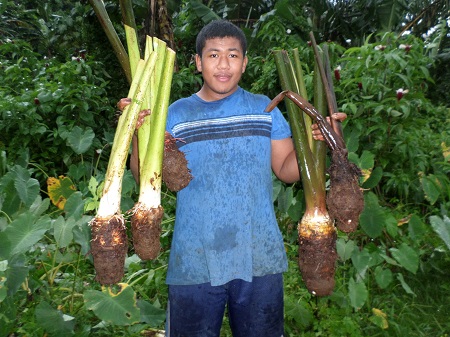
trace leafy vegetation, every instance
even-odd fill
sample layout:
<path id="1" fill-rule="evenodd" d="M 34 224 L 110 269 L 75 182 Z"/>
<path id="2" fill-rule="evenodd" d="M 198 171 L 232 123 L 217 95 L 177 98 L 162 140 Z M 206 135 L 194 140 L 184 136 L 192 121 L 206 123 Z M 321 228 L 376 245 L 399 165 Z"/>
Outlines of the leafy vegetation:
<path id="1" fill-rule="evenodd" d="M 162 223 L 161 252 L 156 260 L 143 262 L 129 249 L 122 283 L 112 287 L 102 287 L 96 282 L 90 247 L 90 229 L 87 225 L 98 207 L 116 122 L 116 104 L 129 86 L 89 5 L 80 3 L 26 1 L 20 5 L 7 0 L 0 5 L 2 36 L 0 40 L 0 112 L 0 336 L 71 336 L 139 336 L 151 330 L 164 329 L 167 290 L 164 282 L 173 225 L 176 196 L 163 186 L 162 201 L 165 211 Z M 395 24 L 388 29 L 363 30 L 352 46 L 329 42 L 331 61 L 341 77 L 334 82 L 339 109 L 350 116 L 343 125 L 350 159 L 364 171 L 365 206 L 360 219 L 360 228 L 352 234 L 338 233 L 337 244 L 336 288 L 331 296 L 317 299 L 307 291 L 298 268 L 297 221 L 303 216 L 305 200 L 300 184 L 285 185 L 274 179 L 274 200 L 289 259 L 289 270 L 285 275 L 286 336 L 446 336 L 450 333 L 448 269 L 450 265 L 450 146 L 448 98 L 445 89 L 445 58 L 448 52 L 448 26 L 440 24 L 429 36 L 395 34 Z M 309 100 L 313 101 L 313 54 L 307 39 L 310 19 L 301 2 L 292 5 L 287 1 L 258 1 L 262 5 L 253 9 L 248 25 L 240 21 L 249 37 L 249 65 L 241 86 L 273 97 L 281 90 L 271 49 L 299 49 Z M 179 7 L 171 3 L 177 53 L 178 71 L 174 74 L 172 100 L 193 93 L 202 82 L 191 61 L 196 33 L 211 8 L 196 1 L 182 1 Z M 219 17 L 246 18 L 251 10 L 235 1 L 218 1 L 212 8 Z M 126 170 L 123 181 L 121 206 L 124 211 L 131 209 L 137 197 L 137 188 L 130 172 Z M 106 4 L 120 37 L 124 38 L 116 1 Z M 408 8 L 410 21 L 419 16 L 410 1 Z M 225 324 L 222 335 L 231 336 Z M 334 35 L 319 33 L 324 39 Z M 339 7 L 328 8 L 338 14 Z"/>

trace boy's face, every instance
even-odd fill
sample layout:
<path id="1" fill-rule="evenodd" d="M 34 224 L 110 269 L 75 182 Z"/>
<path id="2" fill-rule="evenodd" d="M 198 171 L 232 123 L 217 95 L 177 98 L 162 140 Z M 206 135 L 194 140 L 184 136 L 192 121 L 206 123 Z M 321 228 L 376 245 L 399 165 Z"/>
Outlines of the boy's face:
<path id="1" fill-rule="evenodd" d="M 239 40 L 233 37 L 226 37 L 224 38 L 216 38 L 206 40 L 201 57 L 196 54 L 196 62 L 197 70 L 202 73 L 204 83 L 202 88 L 198 94 L 203 99 L 207 101 L 219 100 L 228 96 L 237 90 L 240 79 L 246 68 L 247 62 L 247 58 L 243 53 Z"/>

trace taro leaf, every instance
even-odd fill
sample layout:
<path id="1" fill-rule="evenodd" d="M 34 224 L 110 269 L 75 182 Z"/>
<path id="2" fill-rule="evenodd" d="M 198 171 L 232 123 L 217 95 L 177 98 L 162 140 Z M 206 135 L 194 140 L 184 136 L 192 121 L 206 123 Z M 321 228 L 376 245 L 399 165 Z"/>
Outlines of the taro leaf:
<path id="1" fill-rule="evenodd" d="M 31 178 L 30 174 L 28 170 L 18 165 L 16 165 L 13 170 L 16 174 L 14 181 L 14 186 L 18 195 L 19 195 L 21 201 L 28 207 L 32 204 L 38 195 L 40 191 L 40 186 L 38 180 Z"/>
<path id="2" fill-rule="evenodd" d="M 7 288 L 6 283 L 7 279 L 5 273 L 8 267 L 8 262 L 7 260 L 4 260 L 0 261 L 0 303 L 6 298 L 7 294 Z"/>
<path id="3" fill-rule="evenodd" d="M 290 297 L 286 297 L 285 304 L 285 314 L 287 318 L 294 320 L 301 329 L 305 329 L 312 324 L 314 320 L 314 316 L 310 305 L 309 305 L 302 300 L 298 301 L 297 299 L 291 299 Z"/>
<path id="4" fill-rule="evenodd" d="M 353 308 L 356 310 L 360 309 L 364 304 L 367 299 L 368 295 L 368 292 L 364 282 L 356 282 L 352 277 L 349 281 L 349 287 L 348 285 L 350 302 Z"/>
<path id="5" fill-rule="evenodd" d="M 293 193 L 293 189 L 292 187 L 288 187 L 286 188 L 282 188 L 278 196 L 278 208 L 281 212 L 286 213 L 291 205 L 292 205 L 294 198 Z"/>
<path id="6" fill-rule="evenodd" d="M 373 316 L 372 316 L 369 318 L 371 322 L 378 326 L 379 328 L 383 329 L 387 329 L 389 326 L 386 313 L 385 313 L 379 309 L 375 308 L 372 308 L 372 310 Z"/>
<path id="7" fill-rule="evenodd" d="M 397 262 L 403 267 L 414 274 L 417 272 L 419 265 L 419 256 L 417 252 L 412 248 L 403 242 L 398 248 L 390 248 L 390 251 Z"/>
<path id="8" fill-rule="evenodd" d="M 54 236 L 59 248 L 64 248 L 68 246 L 72 242 L 73 238 L 73 229 L 76 224 L 75 218 L 69 217 L 66 221 L 63 216 L 59 216 L 53 223 L 54 232 Z"/>
<path id="9" fill-rule="evenodd" d="M 398 235 L 399 230 L 398 227 L 398 222 L 396 218 L 391 213 L 387 213 L 385 217 L 385 226 L 388 233 L 391 237 L 396 238 Z"/>
<path id="10" fill-rule="evenodd" d="M 95 135 L 92 129 L 88 127 L 84 130 L 76 125 L 71 131 L 67 139 L 69 145 L 76 154 L 81 154 L 87 151 L 91 146 L 93 142 Z"/>
<path id="11" fill-rule="evenodd" d="M 408 223 L 408 234 L 411 239 L 415 241 L 423 238 L 423 235 L 426 233 L 427 229 L 425 223 L 421 220 L 419 216 L 415 215 L 412 215 Z"/>
<path id="12" fill-rule="evenodd" d="M 47 215 L 37 219 L 34 215 L 29 212 L 23 213 L 8 226 L 3 233 L 7 236 L 11 249 L 9 253 L 10 256 L 27 252 L 33 245 L 43 238 L 44 234 L 51 228 L 51 218 Z"/>
<path id="13" fill-rule="evenodd" d="M 92 310 L 96 316 L 102 320 L 115 325 L 130 325 L 139 322 L 140 318 L 140 311 L 136 304 L 136 297 L 132 287 L 125 283 L 119 283 L 121 289 L 117 294 L 113 293 L 110 287 L 102 287 L 102 291 L 88 290 L 84 292 L 85 305 L 88 310 Z"/>
<path id="14" fill-rule="evenodd" d="M 45 212 L 46 212 L 50 205 L 50 199 L 47 198 L 43 200 L 42 199 L 40 195 L 38 195 L 32 205 L 30 206 L 29 210 L 34 216 L 39 217 Z"/>
<path id="15" fill-rule="evenodd" d="M 74 317 L 67 315 L 63 314 L 61 311 L 54 308 L 49 304 L 44 301 L 37 305 L 35 310 L 36 320 L 39 325 L 51 336 L 70 336 L 74 335 L 74 328 L 75 324 Z"/>
<path id="16" fill-rule="evenodd" d="M 363 181 L 362 188 L 366 189 L 370 189 L 373 188 L 378 185 L 383 175 L 383 171 L 381 167 L 377 167 L 370 173 L 370 177 L 368 177 L 364 182 Z"/>
<path id="17" fill-rule="evenodd" d="M 66 212 L 67 216 L 71 216 L 75 218 L 76 219 L 81 219 L 82 216 L 84 212 L 84 201 L 83 201 L 81 192 L 77 191 L 70 196 L 65 204 L 64 211 Z"/>
<path id="18" fill-rule="evenodd" d="M 359 278 L 363 279 L 367 270 L 370 266 L 370 262 L 372 258 L 371 254 L 366 250 L 368 249 L 364 249 L 360 251 L 357 249 L 353 251 L 353 253 L 351 257 L 353 265 L 356 269 L 357 270 L 358 280 Z"/>
<path id="19" fill-rule="evenodd" d="M 442 219 L 438 216 L 430 216 L 429 220 L 433 229 L 439 236 L 444 242 L 447 246 L 449 250 L 450 248 L 450 218 L 444 215 Z"/>
<path id="20" fill-rule="evenodd" d="M 375 238 L 381 235 L 382 233 L 386 218 L 384 210 L 379 206 L 378 199 L 374 193 L 370 192 L 364 196 L 365 202 L 365 206 L 363 211 L 360 216 L 360 221 L 361 227 L 368 236 L 372 238 Z"/>
<path id="21" fill-rule="evenodd" d="M 400 273 L 398 273 L 397 276 L 397 278 L 400 282 L 404 290 L 409 294 L 416 296 L 415 294 L 409 286 L 404 279 L 403 275 Z"/>
<path id="22" fill-rule="evenodd" d="M 380 266 L 375 267 L 375 278 L 377 283 L 381 289 L 386 289 L 393 280 L 393 275 L 390 269 L 384 269 Z"/>
<path id="23" fill-rule="evenodd" d="M 439 180 L 433 175 L 429 175 L 421 178 L 421 182 L 423 190 L 425 194 L 425 197 L 430 203 L 432 205 L 436 202 L 440 195 L 442 187 L 440 184 Z"/>
<path id="24" fill-rule="evenodd" d="M 24 255 L 20 254 L 12 257 L 8 263 L 8 268 L 6 271 L 6 277 L 7 279 L 5 284 L 7 289 L 8 296 L 12 296 L 18 291 L 28 275 L 29 267 L 25 264 L 27 261 Z"/>
<path id="25" fill-rule="evenodd" d="M 81 254 L 85 255 L 89 253 L 90 248 L 91 232 L 90 227 L 88 224 L 92 218 L 92 217 L 88 216 L 83 216 L 77 223 L 77 227 L 76 225 L 73 229 L 73 233 L 74 241 L 81 246 Z M 92 258 L 90 254 L 88 258 Z"/>
<path id="26" fill-rule="evenodd" d="M 346 240 L 342 238 L 338 238 L 336 242 L 336 244 L 337 252 L 341 260 L 344 261 L 348 260 L 351 256 L 356 246 L 355 241 L 351 240 L 346 241 Z"/>
<path id="27" fill-rule="evenodd" d="M 76 188 L 70 178 L 63 176 L 59 176 L 58 178 L 50 177 L 47 180 L 47 188 L 49 196 L 53 204 L 63 211 L 65 204 L 67 200 L 76 190 Z"/>
<path id="28" fill-rule="evenodd" d="M 136 303 L 140 310 L 140 321 L 148 324 L 152 326 L 158 326 L 165 321 L 166 313 L 164 309 L 159 308 L 152 304 L 148 302 L 143 300 L 140 300 Z"/>

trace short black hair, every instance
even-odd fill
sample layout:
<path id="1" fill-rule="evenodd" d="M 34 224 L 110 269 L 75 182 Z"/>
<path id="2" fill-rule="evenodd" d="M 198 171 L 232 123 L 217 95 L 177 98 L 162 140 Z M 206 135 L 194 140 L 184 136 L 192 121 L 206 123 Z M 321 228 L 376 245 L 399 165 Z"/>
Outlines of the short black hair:
<path id="1" fill-rule="evenodd" d="M 209 23 L 203 27 L 197 36 L 196 41 L 196 53 L 201 57 L 203 49 L 207 40 L 217 38 L 231 37 L 239 39 L 244 56 L 246 54 L 247 44 L 246 38 L 244 32 L 238 27 L 232 23 L 226 20 L 214 20 Z"/>

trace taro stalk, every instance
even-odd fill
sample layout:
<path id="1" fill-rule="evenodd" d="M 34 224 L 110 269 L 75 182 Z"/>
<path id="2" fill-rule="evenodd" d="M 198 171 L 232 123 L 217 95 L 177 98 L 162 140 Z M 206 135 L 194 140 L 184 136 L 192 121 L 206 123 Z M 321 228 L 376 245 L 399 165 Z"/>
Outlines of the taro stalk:
<path id="1" fill-rule="evenodd" d="M 92 236 L 91 243 L 91 252 L 93 256 L 96 273 L 96 279 L 100 284 L 109 285 L 119 282 L 124 275 L 124 266 L 128 245 L 124 218 L 121 212 L 120 206 L 123 176 L 131 142 L 135 129 L 144 96 L 150 80 L 150 75 L 154 68 L 156 61 L 156 54 L 152 54 L 145 60 L 140 60 L 137 67 L 136 73 L 130 88 L 129 95 L 132 99 L 131 104 L 126 107 L 119 119 L 107 168 L 103 190 L 96 216 L 90 223 Z"/>
<path id="2" fill-rule="evenodd" d="M 175 58 L 175 52 L 166 46 L 164 42 L 156 38 L 146 37 L 145 54 L 157 53 L 157 60 L 155 70 L 151 75 L 149 90 L 147 91 L 143 107 L 145 117 L 137 132 L 139 167 L 139 180 L 140 188 L 138 200 L 130 211 L 131 215 L 131 229 L 134 249 L 137 255 L 143 260 L 155 259 L 158 255 L 160 250 L 160 244 L 161 224 L 164 212 L 161 202 L 162 172 L 162 165 L 164 156 L 165 130 Z M 133 28 L 126 26 L 127 42 L 132 70 L 139 53 L 136 34 Z"/>
<path id="3" fill-rule="evenodd" d="M 303 81 L 299 80 L 300 76 L 296 76 L 286 51 L 277 51 L 275 57 L 283 91 L 270 103 L 266 110 L 270 111 L 286 97 L 290 99 L 286 103 L 297 154 L 302 180 L 306 203 L 305 213 L 298 225 L 299 241 L 299 267 L 308 290 L 319 296 L 325 296 L 332 293 L 334 286 L 334 275 L 337 256 L 336 251 L 336 231 L 332 218 L 338 218 L 339 212 L 345 208 L 343 220 L 347 225 L 356 223 L 363 208 L 363 199 L 362 192 L 358 185 L 359 169 L 353 164 L 348 162 L 347 153 L 340 126 L 337 122 L 333 128 L 312 104 L 308 103 L 303 89 L 302 96 L 298 94 L 298 85 L 304 87 Z M 315 69 L 315 83 L 314 83 L 316 106 L 320 106 L 320 111 L 326 111 L 323 101 L 318 101 L 325 91 L 330 114 L 337 112 L 333 88 L 331 84 L 331 69 L 325 70 L 313 36 L 312 38 L 316 58 Z M 311 137 L 305 135 L 310 133 L 309 123 L 304 123 L 305 119 L 298 118 L 299 108 L 309 116 L 318 126 L 324 138 L 326 144 L 331 150 L 332 163 L 330 167 L 330 179 L 333 187 L 326 197 L 324 176 L 325 170 L 325 152 L 317 151 Z M 335 215 L 331 218 L 326 206 L 330 207 L 330 201 L 335 202 L 333 211 Z M 349 212 L 342 200 L 351 201 L 354 208 Z M 295 65 L 299 64 L 298 53 L 294 53 Z M 301 74 L 301 67 L 295 66 L 296 72 Z M 320 73 L 321 83 L 318 79 L 317 73 Z"/>
<path id="4" fill-rule="evenodd" d="M 359 223 L 359 217 L 364 207 L 364 201 L 363 192 L 359 185 L 360 169 L 354 164 L 349 162 L 348 157 L 348 153 L 343 138 L 343 133 L 340 123 L 334 119 L 330 118 L 332 128 L 336 132 L 336 136 L 341 139 L 342 146 L 335 148 L 331 148 L 331 164 L 329 168 L 330 180 L 330 188 L 328 192 L 326 201 L 329 214 L 335 222 L 337 228 L 347 233 L 355 231 Z M 333 85 L 327 45 L 324 45 L 324 56 L 325 64 L 323 64 L 319 52 L 313 33 L 310 33 L 312 44 L 314 51 L 316 63 L 319 70 L 322 83 L 326 93 L 329 115 L 331 116 L 337 112 L 337 105 Z"/>
<path id="5" fill-rule="evenodd" d="M 318 296 L 326 296 L 331 294 L 335 284 L 334 276 L 337 256 L 335 244 L 336 240 L 336 230 L 326 208 L 325 171 L 325 158 L 326 148 L 323 142 L 314 141 L 311 134 L 311 118 L 301 113 L 300 107 L 291 100 L 286 100 L 286 105 L 293 137 L 305 195 L 306 207 L 304 215 L 298 225 L 299 247 L 299 265 L 302 276 L 308 290 Z M 298 99 L 300 95 L 294 93 L 300 92 L 306 98 L 306 92 L 297 50 L 294 50 L 294 64 L 293 66 L 287 52 L 283 50 L 274 53 L 283 92 L 276 97 L 265 110 L 271 111 L 285 96 Z M 325 110 L 322 87 L 318 81 L 318 76 L 315 76 L 315 95 L 316 105 L 320 106 L 321 110 Z M 315 114 L 310 114 L 316 118 Z"/>

